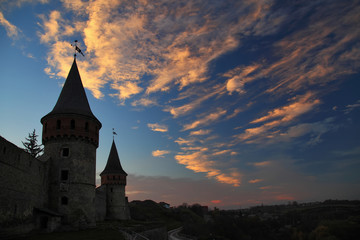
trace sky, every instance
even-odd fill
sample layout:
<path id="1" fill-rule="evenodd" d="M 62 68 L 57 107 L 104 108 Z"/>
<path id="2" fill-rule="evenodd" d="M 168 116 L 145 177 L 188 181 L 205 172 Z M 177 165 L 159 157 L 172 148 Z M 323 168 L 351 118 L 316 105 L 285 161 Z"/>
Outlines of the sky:
<path id="1" fill-rule="evenodd" d="M 193 203 L 224 209 L 234 209 L 263 204 L 285 204 L 291 201 L 306 202 L 330 199 L 360 199 L 360 1 L 302 0 L 291 1 L 253 0 L 246 1 L 170 0 L 85 0 L 0 0 L 0 135 L 20 147 L 25 138 L 34 128 L 41 138 L 42 125 L 39 120 L 53 109 L 72 63 L 74 50 L 71 45 L 76 39 L 85 56 L 77 55 L 77 63 L 92 111 L 102 123 L 96 166 L 97 175 L 104 169 L 113 139 L 112 127 L 117 134 L 114 138 L 124 170 L 129 174 L 126 191 L 129 201 L 151 199 L 158 202 L 163 201 L 174 206 Z"/>

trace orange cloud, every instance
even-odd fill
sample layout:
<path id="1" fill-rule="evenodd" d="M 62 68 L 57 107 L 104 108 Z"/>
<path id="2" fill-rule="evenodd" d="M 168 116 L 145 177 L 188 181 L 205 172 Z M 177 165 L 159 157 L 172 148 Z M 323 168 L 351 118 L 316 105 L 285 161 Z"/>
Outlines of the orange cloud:
<path id="1" fill-rule="evenodd" d="M 244 133 L 237 135 L 237 138 L 243 141 L 248 141 L 249 144 L 257 140 L 273 138 L 279 132 L 272 132 L 271 130 L 276 127 L 285 126 L 301 115 L 302 115 L 312 110 L 321 102 L 317 99 L 314 99 L 313 95 L 310 91 L 307 94 L 293 98 L 294 102 L 282 107 L 280 107 L 268 112 L 265 116 L 254 120 L 249 123 L 253 124 L 265 122 L 262 126 L 251 128 L 245 129 Z"/>
<path id="2" fill-rule="evenodd" d="M 211 200 L 212 203 L 217 204 L 221 203 L 223 201 L 219 200 Z"/>
<path id="3" fill-rule="evenodd" d="M 147 125 L 152 131 L 161 132 L 166 132 L 168 131 L 168 127 L 166 125 L 162 125 L 157 123 L 150 124 L 152 123 L 148 123 Z"/>
<path id="4" fill-rule="evenodd" d="M 278 195 L 274 198 L 277 200 L 286 200 L 290 201 L 295 200 L 295 197 L 292 196 L 287 194 L 280 194 L 282 195 Z"/>
<path id="5" fill-rule="evenodd" d="M 170 151 L 166 150 L 154 150 L 156 151 L 152 151 L 152 156 L 157 157 L 165 157 L 163 156 L 170 153 Z"/>
<path id="6" fill-rule="evenodd" d="M 0 25 L 4 26 L 8 37 L 14 39 L 18 37 L 20 31 L 16 26 L 12 24 L 6 19 L 5 18 L 2 12 L 0 12 Z"/>
<path id="7" fill-rule="evenodd" d="M 253 179 L 248 181 L 250 183 L 256 183 L 264 181 L 264 179 Z"/>
<path id="8" fill-rule="evenodd" d="M 189 124 L 185 124 L 183 127 L 184 132 L 186 130 L 188 130 L 193 129 L 197 127 L 202 125 L 206 125 L 217 120 L 222 116 L 225 114 L 226 114 L 227 110 L 221 109 L 216 110 L 218 111 L 209 114 L 204 117 L 197 120 Z"/>
<path id="9" fill-rule="evenodd" d="M 208 178 L 215 178 L 217 181 L 235 186 L 236 187 L 241 185 L 241 179 L 242 175 L 235 169 L 230 169 L 230 173 L 225 173 L 216 167 L 217 163 L 214 161 L 209 159 L 209 155 L 206 155 L 205 151 L 197 151 L 193 152 L 187 153 L 182 153 L 175 156 L 175 158 L 179 164 L 185 165 L 189 169 L 195 172 L 201 172 L 206 173 Z"/>
<path id="10" fill-rule="evenodd" d="M 260 167 L 267 166 L 271 164 L 271 161 L 265 161 L 261 162 L 257 162 L 251 164 L 258 167 Z"/>
<path id="11" fill-rule="evenodd" d="M 210 133 L 212 131 L 210 130 L 205 130 L 201 129 L 199 130 L 190 132 L 190 136 L 195 135 L 197 136 L 202 135 L 206 135 Z"/>

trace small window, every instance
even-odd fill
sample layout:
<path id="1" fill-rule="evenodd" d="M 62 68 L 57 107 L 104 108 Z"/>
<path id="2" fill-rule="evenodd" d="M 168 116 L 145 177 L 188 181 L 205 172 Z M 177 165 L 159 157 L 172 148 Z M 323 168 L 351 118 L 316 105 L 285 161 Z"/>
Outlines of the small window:
<path id="1" fill-rule="evenodd" d="M 45 134 L 47 131 L 47 123 L 45 123 L 44 130 Z"/>
<path id="2" fill-rule="evenodd" d="M 89 130 L 89 123 L 87 121 L 85 124 L 85 131 L 88 132 Z"/>
<path id="3" fill-rule="evenodd" d="M 3 154 L 6 154 L 6 147 L 4 145 L 3 150 Z"/>
<path id="4" fill-rule="evenodd" d="M 57 120 L 56 129 L 61 129 L 61 120 Z"/>
<path id="5" fill-rule="evenodd" d="M 110 191 L 113 192 L 113 188 L 111 188 Z"/>
<path id="6" fill-rule="evenodd" d="M 61 205 L 68 205 L 68 198 L 64 196 L 62 197 L 61 198 Z"/>
<path id="7" fill-rule="evenodd" d="M 70 125 L 71 129 L 75 129 L 75 121 L 76 120 L 72 119 Z"/>
<path id="8" fill-rule="evenodd" d="M 113 180 L 115 180 L 115 176 L 113 176 Z"/>
<path id="9" fill-rule="evenodd" d="M 61 156 L 64 157 L 68 157 L 69 155 L 69 148 L 62 148 L 61 152 Z"/>
<path id="10" fill-rule="evenodd" d="M 69 178 L 69 171 L 67 170 L 61 170 L 61 181 L 67 181 Z"/>

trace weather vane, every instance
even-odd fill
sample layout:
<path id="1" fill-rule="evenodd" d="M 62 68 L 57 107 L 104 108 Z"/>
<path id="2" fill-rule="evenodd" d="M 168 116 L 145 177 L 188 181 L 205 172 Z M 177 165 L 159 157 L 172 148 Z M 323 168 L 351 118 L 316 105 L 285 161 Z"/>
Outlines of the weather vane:
<path id="1" fill-rule="evenodd" d="M 77 45 L 78 44 L 78 40 L 75 40 L 74 43 L 71 44 L 72 47 L 75 47 L 75 51 L 74 55 L 75 59 L 77 55 L 76 53 L 78 52 L 83 56 L 84 56 L 83 52 L 81 50 Z"/>
<path id="2" fill-rule="evenodd" d="M 114 129 L 113 127 L 112 129 L 113 138 L 114 140 L 114 136 L 117 135 L 117 134 Z"/>

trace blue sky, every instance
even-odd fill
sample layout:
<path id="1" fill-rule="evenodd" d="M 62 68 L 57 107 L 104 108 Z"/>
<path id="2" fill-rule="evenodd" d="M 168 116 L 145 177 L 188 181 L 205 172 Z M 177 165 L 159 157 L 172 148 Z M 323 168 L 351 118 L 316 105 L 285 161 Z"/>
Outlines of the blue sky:
<path id="1" fill-rule="evenodd" d="M 360 1 L 158 1 L 74 0 L 52 1 L 3 0 L 0 4 L 0 135 L 21 147 L 21 141 L 34 129 L 41 135 L 40 119 L 53 109 L 73 60 L 74 51 L 70 43 L 77 39 L 85 55 L 77 58 L 78 67 L 93 112 L 103 124 L 100 134 L 100 145 L 97 152 L 97 173 L 101 172 L 105 166 L 112 140 L 112 127 L 118 133 L 115 139 L 123 167 L 128 174 L 127 194 L 130 200 L 149 199 L 168 202 L 173 205 L 198 203 L 223 208 L 238 208 L 262 203 L 271 204 L 293 201 L 305 202 L 329 199 L 360 199 L 360 187 L 360 89 L 359 77 L 360 57 Z"/>

